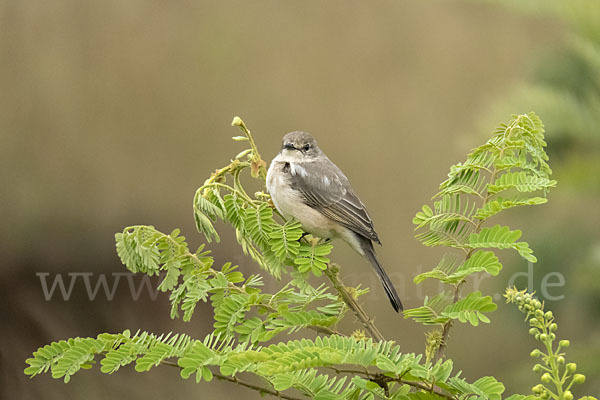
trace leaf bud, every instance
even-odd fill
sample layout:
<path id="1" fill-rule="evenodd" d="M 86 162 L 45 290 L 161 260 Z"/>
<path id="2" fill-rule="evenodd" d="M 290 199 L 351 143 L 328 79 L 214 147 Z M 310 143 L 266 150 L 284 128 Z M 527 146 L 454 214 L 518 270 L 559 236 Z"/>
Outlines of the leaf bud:
<path id="1" fill-rule="evenodd" d="M 575 363 L 568 363 L 566 366 L 566 370 L 570 373 L 574 373 L 576 371 L 576 367 L 577 367 Z"/>
<path id="2" fill-rule="evenodd" d="M 581 384 L 584 383 L 586 378 L 585 377 L 583 374 L 575 374 L 573 378 L 573 382 L 577 384 Z"/>
<path id="3" fill-rule="evenodd" d="M 535 364 L 532 370 L 533 370 L 533 372 L 537 373 L 541 372 L 541 368 L 542 368 L 540 364 Z"/>
<path id="4" fill-rule="evenodd" d="M 553 324 L 550 324 L 549 329 L 552 333 L 553 332 L 557 331 L 558 327 L 556 323 L 551 323 Z"/>
<path id="5" fill-rule="evenodd" d="M 553 314 L 552 311 L 547 311 L 545 314 L 545 318 L 548 319 L 548 320 L 553 318 Z"/>
<path id="6" fill-rule="evenodd" d="M 550 334 L 549 336 L 551 341 L 554 341 L 556 339 L 556 335 L 554 333 L 550 333 Z"/>
<path id="7" fill-rule="evenodd" d="M 558 356 L 557 359 L 558 364 L 562 364 L 561 365 L 565 363 L 565 358 L 562 356 Z"/>
<path id="8" fill-rule="evenodd" d="M 537 318 L 539 318 L 543 317 L 544 314 L 542 310 L 537 309 L 534 314 Z"/>
<path id="9" fill-rule="evenodd" d="M 545 383 L 549 383 L 550 382 L 552 378 L 550 374 L 546 372 L 541 377 L 541 381 Z"/>
<path id="10" fill-rule="evenodd" d="M 242 126 L 244 124 L 241 118 L 237 116 L 235 117 L 234 117 L 232 122 L 232 126 Z"/>
<path id="11" fill-rule="evenodd" d="M 543 333 L 541 333 L 539 339 L 542 341 L 546 341 L 548 339 L 548 335 Z"/>

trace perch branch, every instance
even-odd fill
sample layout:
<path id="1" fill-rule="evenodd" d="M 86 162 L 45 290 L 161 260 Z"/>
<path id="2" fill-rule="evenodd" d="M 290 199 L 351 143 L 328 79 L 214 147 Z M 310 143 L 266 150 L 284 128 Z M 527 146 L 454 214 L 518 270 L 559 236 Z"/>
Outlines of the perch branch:
<path id="1" fill-rule="evenodd" d="M 211 371 L 214 377 L 220 380 L 224 380 L 230 382 L 235 383 L 241 386 L 257 391 L 262 395 L 266 394 L 288 400 L 304 400 L 301 398 L 284 394 L 276 390 L 264 387 L 257 385 L 241 380 L 234 376 L 234 377 L 224 375 Z M 161 364 L 181 369 L 179 365 L 173 362 L 163 360 Z"/>
<path id="2" fill-rule="evenodd" d="M 374 324 L 372 320 L 366 313 L 360 305 L 348 291 L 339 277 L 339 267 L 334 264 L 329 264 L 326 268 L 325 273 L 332 283 L 334 287 L 338 292 L 342 299 L 355 315 L 372 337 L 378 341 L 384 341 L 385 338 Z"/>

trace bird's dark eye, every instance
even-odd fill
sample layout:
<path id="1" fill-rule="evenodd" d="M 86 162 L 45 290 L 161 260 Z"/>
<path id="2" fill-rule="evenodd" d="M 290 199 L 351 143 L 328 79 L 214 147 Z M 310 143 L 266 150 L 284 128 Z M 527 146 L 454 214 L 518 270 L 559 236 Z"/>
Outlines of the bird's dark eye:
<path id="1" fill-rule="evenodd" d="M 303 150 L 306 151 L 310 150 L 310 146 L 311 148 L 310 144 L 306 144 L 303 146 Z"/>

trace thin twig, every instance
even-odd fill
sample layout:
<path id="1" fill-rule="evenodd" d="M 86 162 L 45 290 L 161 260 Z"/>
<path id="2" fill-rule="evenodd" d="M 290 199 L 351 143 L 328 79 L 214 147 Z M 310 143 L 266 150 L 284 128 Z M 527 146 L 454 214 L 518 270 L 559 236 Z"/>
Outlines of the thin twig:
<path id="1" fill-rule="evenodd" d="M 306 327 L 318 333 L 327 334 L 325 335 L 329 335 L 348 336 L 336 330 L 330 328 L 326 326 L 312 325 L 307 325 Z"/>
<path id="2" fill-rule="evenodd" d="M 373 338 L 379 341 L 385 341 L 384 337 L 360 305 L 348 291 L 340 279 L 338 274 L 339 268 L 333 264 L 328 264 L 325 273 L 346 304 L 353 312 Z"/>
<path id="3" fill-rule="evenodd" d="M 211 371 L 214 377 L 220 380 L 224 380 L 230 382 L 235 383 L 241 386 L 258 391 L 261 395 L 266 394 L 288 400 L 304 400 L 303 398 L 287 395 L 276 390 L 264 387 L 257 385 L 241 380 L 234 376 L 234 377 L 224 375 Z M 179 365 L 173 362 L 162 360 L 161 364 L 181 369 Z"/>
<path id="4" fill-rule="evenodd" d="M 231 125 L 236 126 L 243 131 L 250 144 L 252 150 L 251 155 L 251 160 L 258 168 L 258 175 L 265 181 L 267 173 L 266 164 L 258 152 L 258 150 L 252 135 L 250 131 L 247 127 L 242 119 L 238 117 L 234 117 Z"/>
<path id="5" fill-rule="evenodd" d="M 439 390 L 436 390 L 431 387 L 428 387 L 424 385 L 417 382 L 405 381 L 401 379 L 393 379 L 399 383 L 408 385 L 425 391 L 434 393 L 439 396 L 440 396 L 449 400 L 455 400 L 455 397 L 452 396 L 444 393 Z"/>
<path id="6" fill-rule="evenodd" d="M 392 377 L 378 373 L 378 374 L 369 373 L 364 371 L 348 369 L 339 369 L 335 367 L 325 367 L 334 371 L 338 374 L 344 373 L 362 376 L 378 384 L 385 389 L 383 384 L 389 382 L 397 382 L 401 384 L 405 384 L 409 386 L 429 392 L 432 392 L 440 396 L 449 400 L 456 400 L 452 396 L 441 391 L 441 389 L 437 389 L 432 386 L 427 386 L 418 382 L 408 381 L 402 379 L 402 376 L 398 377 Z"/>

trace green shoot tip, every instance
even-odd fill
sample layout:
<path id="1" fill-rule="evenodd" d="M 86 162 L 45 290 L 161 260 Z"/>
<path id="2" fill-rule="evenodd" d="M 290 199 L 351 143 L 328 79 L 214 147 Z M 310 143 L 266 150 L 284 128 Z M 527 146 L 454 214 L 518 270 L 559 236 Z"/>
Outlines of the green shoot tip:
<path id="1" fill-rule="evenodd" d="M 240 117 L 236 116 L 235 116 L 232 121 L 231 125 L 234 126 L 244 126 L 244 122 L 243 121 Z"/>

